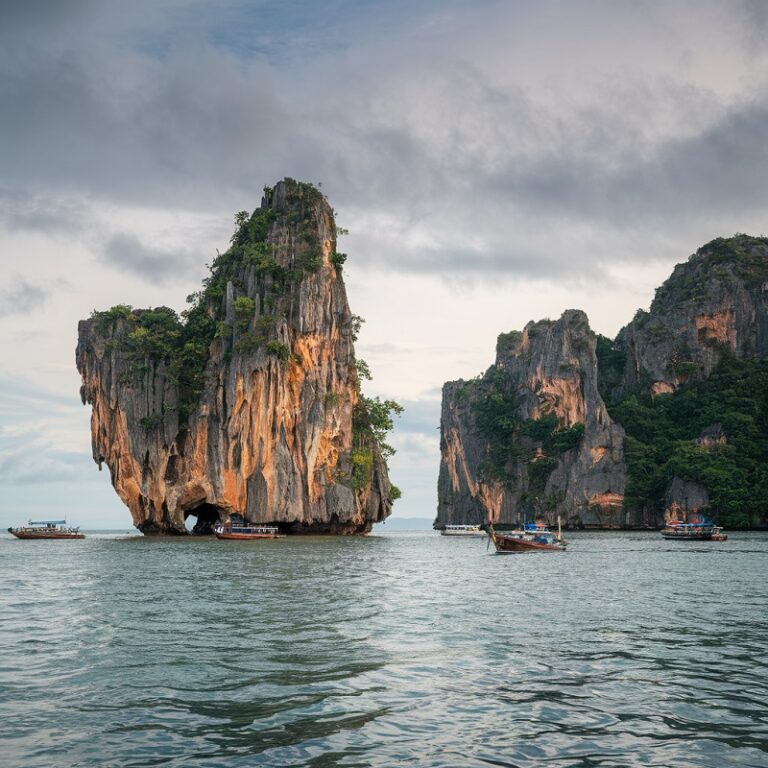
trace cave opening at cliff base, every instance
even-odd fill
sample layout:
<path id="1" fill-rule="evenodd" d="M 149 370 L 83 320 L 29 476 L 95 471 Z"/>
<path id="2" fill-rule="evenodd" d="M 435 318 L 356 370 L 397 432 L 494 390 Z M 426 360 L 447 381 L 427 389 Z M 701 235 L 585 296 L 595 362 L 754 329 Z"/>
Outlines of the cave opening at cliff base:
<path id="1" fill-rule="evenodd" d="M 214 532 L 214 525 L 221 520 L 220 512 L 221 508 L 209 503 L 203 503 L 184 512 L 185 523 L 190 531 L 193 535 L 212 535 Z M 188 522 L 190 516 L 195 517 L 195 522 L 190 530 Z"/>

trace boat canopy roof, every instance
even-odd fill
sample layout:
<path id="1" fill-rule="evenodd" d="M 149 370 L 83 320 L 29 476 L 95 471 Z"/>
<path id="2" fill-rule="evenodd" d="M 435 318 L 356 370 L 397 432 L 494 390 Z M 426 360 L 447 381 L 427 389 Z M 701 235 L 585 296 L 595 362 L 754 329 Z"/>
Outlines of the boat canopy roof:
<path id="1" fill-rule="evenodd" d="M 28 523 L 30 525 L 65 525 L 67 520 L 51 520 L 35 521 L 29 520 Z"/>
<path id="2" fill-rule="evenodd" d="M 695 528 L 710 527 L 714 526 L 714 523 L 707 521 L 708 522 L 696 523 L 689 523 L 675 522 L 669 523 L 670 527 L 685 528 Z"/>

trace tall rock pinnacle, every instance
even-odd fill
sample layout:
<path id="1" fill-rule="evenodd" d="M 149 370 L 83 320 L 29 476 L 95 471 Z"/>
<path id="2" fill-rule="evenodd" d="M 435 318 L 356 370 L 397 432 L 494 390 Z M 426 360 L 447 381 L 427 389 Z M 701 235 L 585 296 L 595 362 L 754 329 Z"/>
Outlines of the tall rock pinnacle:
<path id="1" fill-rule="evenodd" d="M 208 533 L 215 522 L 238 514 L 252 522 L 276 524 L 291 532 L 362 533 L 390 514 L 393 493 L 384 459 L 361 396 L 353 343 L 359 319 L 350 313 L 342 275 L 343 254 L 337 253 L 334 214 L 326 199 L 312 186 L 287 179 L 266 190 L 260 207 L 251 215 L 239 214 L 230 249 L 215 259 L 202 291 L 192 296 L 183 321 L 168 307 L 140 310 L 120 305 L 80 322 L 76 359 L 82 377 L 81 398 L 92 405 L 92 444 L 94 461 L 108 466 L 115 489 L 132 513 L 134 525 L 146 533 L 186 533 L 185 520 L 190 514 L 196 518 L 195 533 Z"/>

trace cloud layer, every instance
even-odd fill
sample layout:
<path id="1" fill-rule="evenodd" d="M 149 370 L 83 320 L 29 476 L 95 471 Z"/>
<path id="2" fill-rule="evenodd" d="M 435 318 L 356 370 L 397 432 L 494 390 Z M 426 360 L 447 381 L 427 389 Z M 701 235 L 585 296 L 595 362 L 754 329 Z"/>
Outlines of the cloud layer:
<path id="1" fill-rule="evenodd" d="M 0 318 L 16 315 L 25 315 L 41 308 L 45 303 L 48 297 L 48 291 L 39 285 L 29 283 L 26 279 L 17 275 L 4 287 L 0 288 Z"/>
<path id="2" fill-rule="evenodd" d="M 413 235 L 395 268 L 438 272 L 450 268 L 482 274 L 536 275 L 574 264 L 545 233 L 557 230 L 598 244 L 605 232 L 667 227 L 673 210 L 678 233 L 705 231 L 712 222 L 755 222 L 763 216 L 768 195 L 768 157 L 763 126 L 768 115 L 768 78 L 759 76 L 767 51 L 752 35 L 764 16 L 760 4 L 697 3 L 694 15 L 690 3 L 553 3 L 424 3 L 398 17 L 378 4 L 336 2 L 337 16 L 315 13 L 311 3 L 289 11 L 273 3 L 226 3 L 218 15 L 208 3 L 135 4 L 119 11 L 84 2 L 56 8 L 58 24 L 39 11 L 13 11 L 4 26 L 0 73 L 0 97 L 7 107 L 0 128 L 0 155 L 6 185 L 120 203 L 195 209 L 254 207 L 262 185 L 288 174 L 323 182 L 334 204 Z M 391 241 L 382 231 L 366 250 L 375 264 Z M 107 250 L 127 245 L 120 237 Z"/>

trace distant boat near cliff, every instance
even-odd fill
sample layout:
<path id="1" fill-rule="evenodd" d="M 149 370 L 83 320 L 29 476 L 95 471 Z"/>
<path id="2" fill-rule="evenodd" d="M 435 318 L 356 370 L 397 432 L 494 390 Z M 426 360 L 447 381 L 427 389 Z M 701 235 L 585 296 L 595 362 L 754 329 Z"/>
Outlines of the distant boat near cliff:
<path id="1" fill-rule="evenodd" d="M 478 525 L 445 525 L 443 529 L 440 530 L 440 534 L 444 536 L 485 536 L 485 531 Z"/>
<path id="2" fill-rule="evenodd" d="M 9 527 L 7 531 L 17 538 L 22 539 L 84 539 L 85 535 L 79 532 L 79 527 L 68 527 L 65 520 L 58 521 L 29 521 L 27 525 L 15 528 Z"/>
<path id="3" fill-rule="evenodd" d="M 256 526 L 245 523 L 230 523 L 228 524 L 221 524 L 214 526 L 214 533 L 216 538 L 226 540 L 248 540 L 269 539 L 286 538 L 285 534 L 280 533 L 278 528 L 273 526 Z"/>
<path id="4" fill-rule="evenodd" d="M 728 538 L 726 534 L 722 533 L 722 528 L 704 520 L 689 523 L 679 520 L 675 520 L 668 523 L 661 531 L 662 537 L 667 540 L 688 541 L 724 541 Z"/>
<path id="5" fill-rule="evenodd" d="M 504 533 L 496 533 L 492 525 L 488 525 L 488 534 L 496 549 L 497 553 L 514 553 L 538 551 L 565 551 L 568 542 L 563 538 L 559 529 L 557 533 L 549 530 L 545 525 L 530 523 L 521 528 Z"/>

